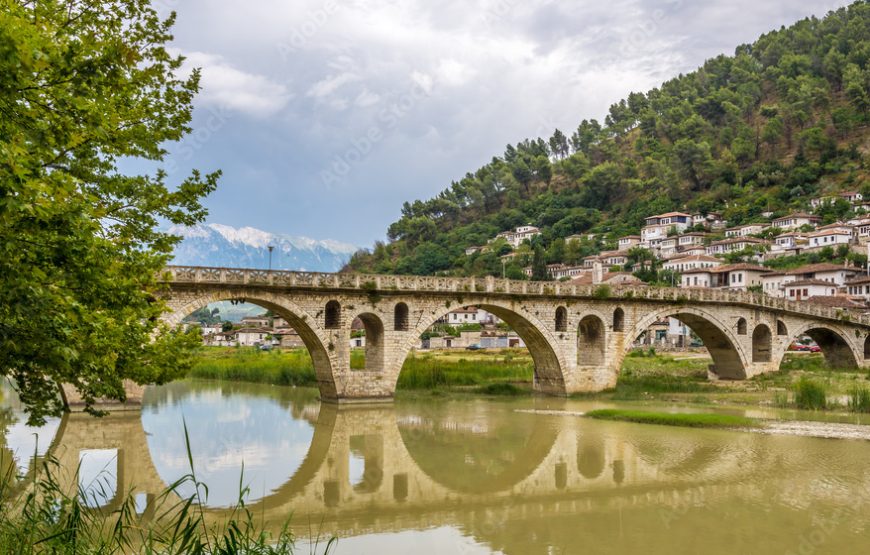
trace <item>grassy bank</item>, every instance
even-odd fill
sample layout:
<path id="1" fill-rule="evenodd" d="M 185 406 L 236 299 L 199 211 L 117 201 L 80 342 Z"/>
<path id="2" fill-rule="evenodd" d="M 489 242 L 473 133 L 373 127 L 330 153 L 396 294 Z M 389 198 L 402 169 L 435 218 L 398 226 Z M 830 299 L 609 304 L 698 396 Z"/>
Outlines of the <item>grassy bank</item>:
<path id="1" fill-rule="evenodd" d="M 672 426 L 710 428 L 740 428 L 753 427 L 758 425 L 753 419 L 732 415 L 708 413 L 675 413 L 653 412 L 617 409 L 601 409 L 588 412 L 584 416 L 597 419 Z"/>
<path id="2" fill-rule="evenodd" d="M 406 359 L 398 380 L 397 389 L 405 390 L 476 389 L 484 393 L 495 394 L 513 394 L 522 391 L 524 383 L 530 389 L 533 364 L 531 357 L 524 351 L 506 349 L 498 351 L 458 352 L 435 352 L 411 355 Z M 190 376 L 194 378 L 233 381 L 244 381 L 279 385 L 316 386 L 316 379 L 311 358 L 305 349 L 262 351 L 252 348 L 203 348 Z M 365 368 L 364 350 L 353 350 L 351 354 L 351 366 L 355 369 Z"/>
<path id="3" fill-rule="evenodd" d="M 663 354 L 652 351 L 634 351 L 625 358 L 616 388 L 605 392 L 580 396 L 614 400 L 652 400 L 698 404 L 725 404 L 774 406 L 815 410 L 850 410 L 856 412 L 870 412 L 870 375 L 865 370 L 829 368 L 821 354 L 788 354 L 782 364 L 780 371 L 741 381 L 710 381 L 706 373 L 711 361 L 701 349 L 696 352 Z M 474 351 L 434 351 L 413 353 L 407 358 L 398 379 L 398 390 L 406 395 L 432 392 L 439 394 L 450 392 L 492 395 L 523 395 L 532 392 L 533 362 L 527 351 L 518 349 Z M 204 348 L 190 376 L 206 379 L 255 382 L 282 385 L 317 386 L 310 357 L 305 349 L 266 352 L 242 348 Z M 352 350 L 352 368 L 364 368 L 364 350 Z"/>

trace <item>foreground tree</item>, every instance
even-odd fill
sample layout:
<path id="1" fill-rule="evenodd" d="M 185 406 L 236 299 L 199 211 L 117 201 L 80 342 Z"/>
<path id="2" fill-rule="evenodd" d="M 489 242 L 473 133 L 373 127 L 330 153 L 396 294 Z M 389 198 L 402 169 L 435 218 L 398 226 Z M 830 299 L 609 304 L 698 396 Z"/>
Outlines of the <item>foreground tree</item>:
<path id="1" fill-rule="evenodd" d="M 64 410 L 58 384 L 74 384 L 89 405 L 101 397 L 124 400 L 123 379 L 144 383 L 163 383 L 184 373 L 191 363 L 190 354 L 196 338 L 158 324 L 164 305 L 158 298 L 157 274 L 166 263 L 177 238 L 158 230 L 158 223 L 193 225 L 206 216 L 199 200 L 214 189 L 219 173 L 202 176 L 196 172 L 175 187 L 169 187 L 161 170 L 152 175 L 130 175 L 118 170 L 119 159 L 139 158 L 158 164 L 165 156 L 164 144 L 181 139 L 189 130 L 193 97 L 199 86 L 199 71 L 179 77 L 182 58 L 170 56 L 165 48 L 174 16 L 163 22 L 145 0 L 39 0 L 0 0 L 0 249 L 0 375 L 11 378 L 33 424 Z"/>

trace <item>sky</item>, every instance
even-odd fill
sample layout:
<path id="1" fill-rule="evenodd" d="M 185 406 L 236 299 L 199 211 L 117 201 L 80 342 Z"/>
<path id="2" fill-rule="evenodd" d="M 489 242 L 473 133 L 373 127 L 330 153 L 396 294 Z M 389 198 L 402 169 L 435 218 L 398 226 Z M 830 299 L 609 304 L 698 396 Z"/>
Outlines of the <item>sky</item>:
<path id="1" fill-rule="evenodd" d="M 821 16 L 848 2 L 831 0 L 664 0 L 485 0 L 343 0 L 153 0 L 160 13 L 177 12 L 172 50 L 187 57 L 186 68 L 202 67 L 202 91 L 196 99 L 192 134 L 172 146 L 165 165 L 171 180 L 180 181 L 193 168 L 224 171 L 217 190 L 205 201 L 211 222 L 368 246 L 385 236 L 387 226 L 399 217 L 402 202 L 429 198 L 502 153 L 506 144 L 540 136 L 548 138 L 557 127 L 569 135 L 583 118 L 603 118 L 609 106 L 635 91 L 646 91 L 718 54 L 732 54 L 736 46 L 809 15 Z"/>

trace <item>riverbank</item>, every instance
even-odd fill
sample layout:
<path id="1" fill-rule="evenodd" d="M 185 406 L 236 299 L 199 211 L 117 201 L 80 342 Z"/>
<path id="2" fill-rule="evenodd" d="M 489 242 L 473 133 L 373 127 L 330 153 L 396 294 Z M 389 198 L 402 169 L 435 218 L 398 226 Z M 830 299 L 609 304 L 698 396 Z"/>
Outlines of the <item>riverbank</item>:
<path id="1" fill-rule="evenodd" d="M 870 375 L 866 370 L 829 368 L 820 354 L 796 353 L 787 355 L 779 372 L 740 381 L 710 381 L 706 374 L 711 361 L 705 352 L 661 354 L 650 351 L 634 351 L 625 359 L 616 388 L 601 393 L 576 395 L 576 397 L 620 401 L 656 401 L 700 405 L 729 405 L 838 410 L 870 413 Z M 533 394 L 533 360 L 527 351 L 521 348 L 477 351 L 420 351 L 408 357 L 398 379 L 397 396 L 460 395 L 474 394 L 519 396 Z M 297 386 L 317 386 L 310 355 L 304 349 L 261 351 L 251 348 L 203 348 L 190 376 L 204 379 L 253 382 Z M 351 361 L 353 368 L 364 368 L 364 350 L 353 350 Z"/>

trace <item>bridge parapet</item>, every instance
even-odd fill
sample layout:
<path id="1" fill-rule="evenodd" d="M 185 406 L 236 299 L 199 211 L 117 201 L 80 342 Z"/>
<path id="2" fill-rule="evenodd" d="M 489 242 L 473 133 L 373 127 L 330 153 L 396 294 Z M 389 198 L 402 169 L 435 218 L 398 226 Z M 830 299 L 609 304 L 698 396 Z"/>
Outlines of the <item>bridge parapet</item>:
<path id="1" fill-rule="evenodd" d="M 408 276 L 347 273 L 333 273 L 185 266 L 168 266 L 160 278 L 162 282 L 180 285 L 190 284 L 242 286 L 376 292 L 483 293 L 498 295 L 512 295 L 554 297 L 572 297 L 582 300 L 632 299 L 680 303 L 698 302 L 749 306 L 830 320 L 844 321 L 870 327 L 870 317 L 844 309 L 837 309 L 755 293 L 704 288 L 674 288 L 670 287 L 579 285 L 562 282 L 539 282 L 492 278 L 466 278 L 427 276 Z"/>

